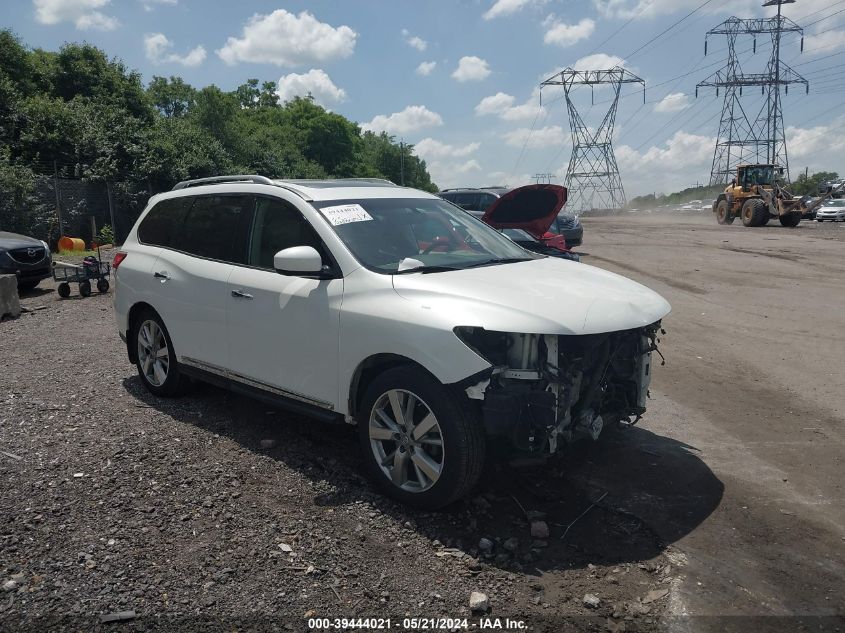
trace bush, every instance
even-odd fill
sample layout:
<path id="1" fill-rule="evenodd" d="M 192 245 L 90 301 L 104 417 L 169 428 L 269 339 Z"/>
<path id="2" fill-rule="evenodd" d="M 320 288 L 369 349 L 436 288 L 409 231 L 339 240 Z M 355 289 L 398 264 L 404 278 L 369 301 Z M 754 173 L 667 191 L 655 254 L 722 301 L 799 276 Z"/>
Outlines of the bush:
<path id="1" fill-rule="evenodd" d="M 115 235 L 112 226 L 107 224 L 101 228 L 97 237 L 98 243 L 103 245 L 106 244 L 114 244 L 115 240 Z"/>

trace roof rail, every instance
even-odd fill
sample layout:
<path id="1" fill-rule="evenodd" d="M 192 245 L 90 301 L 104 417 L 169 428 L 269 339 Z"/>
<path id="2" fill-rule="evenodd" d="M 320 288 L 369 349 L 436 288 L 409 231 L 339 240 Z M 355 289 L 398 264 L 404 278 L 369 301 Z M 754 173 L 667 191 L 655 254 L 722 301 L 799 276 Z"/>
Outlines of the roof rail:
<path id="1" fill-rule="evenodd" d="M 446 192 L 459 191 L 468 190 L 473 191 L 478 190 L 478 188 L 472 187 L 459 187 L 457 188 L 449 188 L 441 190 L 441 193 Z"/>
<path id="2" fill-rule="evenodd" d="M 396 187 L 396 184 L 388 179 L 380 178 L 371 178 L 363 177 L 359 178 L 353 177 L 347 177 L 343 178 L 332 178 L 328 180 L 344 182 L 360 182 L 375 183 L 388 184 Z"/>
<path id="3" fill-rule="evenodd" d="M 276 183 L 267 177 L 258 175 L 231 175 L 227 176 L 218 176 L 182 181 L 176 184 L 173 188 L 174 191 L 191 187 L 215 184 L 221 184 L 233 182 L 250 182 L 255 184 L 276 185 Z"/>

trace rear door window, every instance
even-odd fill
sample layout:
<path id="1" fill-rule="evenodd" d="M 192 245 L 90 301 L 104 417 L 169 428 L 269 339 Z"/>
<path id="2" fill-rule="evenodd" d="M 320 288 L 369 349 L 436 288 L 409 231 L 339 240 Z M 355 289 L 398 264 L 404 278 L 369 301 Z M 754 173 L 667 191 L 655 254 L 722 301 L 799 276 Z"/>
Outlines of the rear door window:
<path id="1" fill-rule="evenodd" d="M 214 260 L 235 263 L 244 263 L 246 258 L 244 227 L 249 218 L 252 207 L 253 197 L 249 195 L 211 195 L 195 197 L 178 234 L 172 243 L 171 247 L 193 255 Z"/>
<path id="2" fill-rule="evenodd" d="M 479 195 L 476 193 L 458 193 L 451 201 L 466 210 L 475 211 L 481 210 L 479 207 Z"/>
<path id="3" fill-rule="evenodd" d="M 186 210 L 191 200 L 190 198 L 180 197 L 160 201 L 149 211 L 139 226 L 137 234 L 140 242 L 147 245 L 166 247 L 170 247 L 173 241 L 180 231 Z"/>
<path id="4" fill-rule="evenodd" d="M 495 195 L 487 193 L 483 193 L 485 194 L 480 194 L 478 202 L 478 211 L 485 211 L 498 199 Z"/>

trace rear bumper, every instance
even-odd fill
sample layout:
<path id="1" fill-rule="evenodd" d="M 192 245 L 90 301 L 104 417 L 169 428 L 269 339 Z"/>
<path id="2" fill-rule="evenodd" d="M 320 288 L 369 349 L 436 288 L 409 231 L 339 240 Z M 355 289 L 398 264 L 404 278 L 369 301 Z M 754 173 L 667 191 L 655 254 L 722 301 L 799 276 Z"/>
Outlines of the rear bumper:
<path id="1" fill-rule="evenodd" d="M 560 232 L 564 237 L 569 248 L 575 247 L 581 245 L 583 241 L 583 227 L 580 228 L 564 230 Z"/>

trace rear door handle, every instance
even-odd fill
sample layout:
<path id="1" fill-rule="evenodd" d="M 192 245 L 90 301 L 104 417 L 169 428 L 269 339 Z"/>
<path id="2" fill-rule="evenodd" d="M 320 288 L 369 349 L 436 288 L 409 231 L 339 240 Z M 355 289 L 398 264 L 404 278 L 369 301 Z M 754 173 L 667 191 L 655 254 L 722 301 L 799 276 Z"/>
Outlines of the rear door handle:
<path id="1" fill-rule="evenodd" d="M 170 274 L 165 271 L 161 271 L 163 272 L 156 272 L 154 273 L 154 277 L 158 279 L 167 280 L 171 278 Z"/>
<path id="2" fill-rule="evenodd" d="M 235 298 L 248 299 L 250 300 L 253 299 L 253 295 L 246 293 L 239 289 L 231 291 L 231 296 Z"/>

